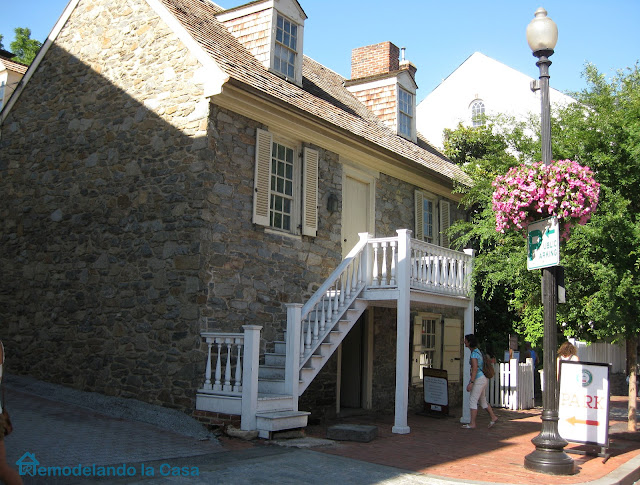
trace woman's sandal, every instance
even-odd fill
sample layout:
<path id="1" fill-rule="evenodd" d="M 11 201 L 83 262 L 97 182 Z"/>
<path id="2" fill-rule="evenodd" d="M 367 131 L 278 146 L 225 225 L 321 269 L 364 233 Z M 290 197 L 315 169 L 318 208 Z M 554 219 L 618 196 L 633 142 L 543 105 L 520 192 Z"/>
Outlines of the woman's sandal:
<path id="1" fill-rule="evenodd" d="M 490 421 L 489 426 L 488 424 L 488 428 L 492 428 L 497 422 L 498 420 L 497 417 L 495 421 Z"/>
<path id="2" fill-rule="evenodd" d="M 469 424 L 465 424 L 461 427 L 464 429 L 475 429 L 475 427 L 471 427 Z"/>

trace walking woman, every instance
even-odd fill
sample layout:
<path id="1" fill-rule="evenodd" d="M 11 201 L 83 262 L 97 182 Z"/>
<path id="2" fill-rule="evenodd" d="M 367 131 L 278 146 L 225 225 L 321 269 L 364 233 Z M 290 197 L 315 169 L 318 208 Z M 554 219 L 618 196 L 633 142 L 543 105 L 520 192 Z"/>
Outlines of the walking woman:
<path id="1" fill-rule="evenodd" d="M 488 426 L 490 428 L 494 426 L 498 419 L 493 410 L 487 401 L 485 392 L 488 382 L 487 378 L 482 371 L 483 367 L 483 356 L 477 347 L 477 341 L 474 334 L 469 334 L 464 337 L 464 345 L 471 351 L 470 364 L 471 368 L 470 373 L 470 380 L 466 388 L 470 395 L 470 413 L 471 419 L 470 423 L 461 427 L 468 429 L 475 429 L 478 410 L 478 402 L 480 402 L 481 407 L 487 411 L 491 420 Z"/>
<path id="2" fill-rule="evenodd" d="M 22 479 L 16 470 L 10 467 L 6 460 L 6 453 L 4 437 L 5 437 L 5 427 L 6 425 L 4 417 L 2 414 L 2 407 L 5 403 L 0 401 L 0 481 L 9 485 L 22 485 Z M 5 355 L 2 341 L 0 341 L 0 386 L 2 380 L 4 357 Z M 4 399 L 4 393 L 1 393 L 2 399 Z"/>

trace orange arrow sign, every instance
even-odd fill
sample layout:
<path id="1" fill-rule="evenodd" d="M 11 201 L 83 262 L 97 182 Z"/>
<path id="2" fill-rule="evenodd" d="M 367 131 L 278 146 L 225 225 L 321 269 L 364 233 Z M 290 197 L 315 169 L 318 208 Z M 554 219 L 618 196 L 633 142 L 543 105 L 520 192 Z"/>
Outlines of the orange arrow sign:
<path id="1" fill-rule="evenodd" d="M 571 425 L 579 424 L 591 426 L 598 426 L 600 422 L 593 420 L 582 420 L 578 419 L 574 416 L 571 417 L 566 419 Z"/>

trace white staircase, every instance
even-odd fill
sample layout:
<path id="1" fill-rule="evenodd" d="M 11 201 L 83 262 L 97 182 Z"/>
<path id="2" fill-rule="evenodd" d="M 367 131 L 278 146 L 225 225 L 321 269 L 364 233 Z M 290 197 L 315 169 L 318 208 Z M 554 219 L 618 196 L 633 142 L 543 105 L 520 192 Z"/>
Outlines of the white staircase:
<path id="1" fill-rule="evenodd" d="M 259 364 L 261 326 L 243 325 L 244 333 L 228 333 L 208 331 L 200 333 L 208 345 L 205 381 L 196 396 L 196 410 L 242 416 L 242 430 L 258 430 L 260 437 L 271 438 L 272 432 L 305 427 L 310 413 L 298 410 L 298 397 L 305 391 L 372 301 L 383 299 L 398 299 L 400 294 L 408 295 L 412 289 L 458 298 L 468 295 L 472 256 L 411 239 L 405 230 L 398 230 L 398 237 L 375 238 L 363 233 L 359 242 L 323 284 L 305 304 L 287 304 L 287 328 L 283 341 L 274 342 L 274 352 L 264 354 L 264 364 Z M 402 265 L 403 283 L 398 282 L 398 263 Z"/>

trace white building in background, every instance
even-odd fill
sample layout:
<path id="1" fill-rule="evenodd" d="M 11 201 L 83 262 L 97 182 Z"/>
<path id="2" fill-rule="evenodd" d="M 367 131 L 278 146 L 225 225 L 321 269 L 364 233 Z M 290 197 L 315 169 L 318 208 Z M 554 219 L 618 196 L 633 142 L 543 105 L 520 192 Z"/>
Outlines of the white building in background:
<path id="1" fill-rule="evenodd" d="M 15 57 L 11 52 L 1 49 L 0 49 L 0 109 L 1 111 L 27 70 L 28 66 L 18 62 L 10 60 Z"/>
<path id="2" fill-rule="evenodd" d="M 540 113 L 541 104 L 540 91 L 531 92 L 531 84 L 533 78 L 518 71 L 477 51 L 469 57 L 417 105 L 417 129 L 433 146 L 443 148 L 443 132 L 445 128 L 454 129 L 460 123 L 466 126 L 483 123 L 479 115 L 495 115 L 501 113 L 521 118 L 531 113 Z M 555 89 L 550 88 L 550 100 L 552 105 L 573 102 L 572 98 Z"/>

